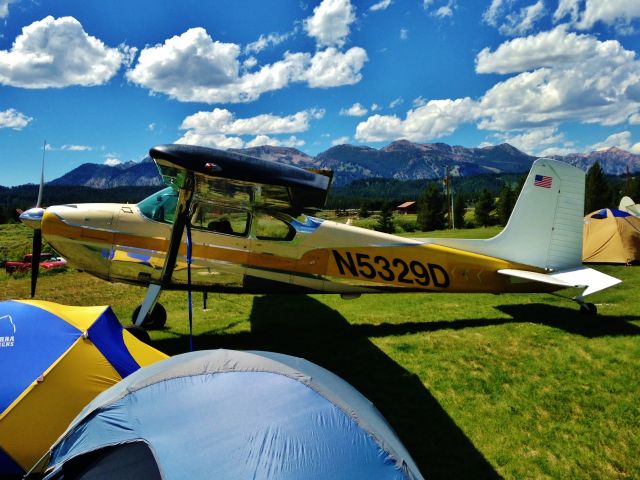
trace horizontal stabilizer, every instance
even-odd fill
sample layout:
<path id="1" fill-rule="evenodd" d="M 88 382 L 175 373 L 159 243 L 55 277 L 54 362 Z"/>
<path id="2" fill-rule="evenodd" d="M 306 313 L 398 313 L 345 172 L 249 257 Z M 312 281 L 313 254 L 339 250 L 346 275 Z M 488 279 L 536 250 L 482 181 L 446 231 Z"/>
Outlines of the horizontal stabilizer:
<path id="1" fill-rule="evenodd" d="M 549 275 L 555 278 L 569 283 L 585 285 L 588 288 L 581 294 L 584 296 L 606 289 L 619 283 L 621 283 L 621 280 L 598 271 L 587 267 L 578 267 L 570 269 L 555 271 Z"/>
<path id="2" fill-rule="evenodd" d="M 528 281 L 532 281 L 557 286 L 563 288 L 581 288 L 585 289 L 581 295 L 584 296 L 606 289 L 621 282 L 622 281 L 593 269 L 585 267 L 577 267 L 571 269 L 561 270 L 547 274 L 530 271 L 513 269 L 504 269 L 498 270 L 498 273 L 507 276 Z"/>

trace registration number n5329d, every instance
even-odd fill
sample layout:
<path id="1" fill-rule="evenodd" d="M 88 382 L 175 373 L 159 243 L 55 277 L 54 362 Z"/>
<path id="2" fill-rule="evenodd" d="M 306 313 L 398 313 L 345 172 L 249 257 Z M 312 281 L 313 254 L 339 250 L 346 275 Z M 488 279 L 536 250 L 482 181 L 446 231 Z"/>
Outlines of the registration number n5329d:
<path id="1" fill-rule="evenodd" d="M 370 280 L 378 280 L 406 285 L 432 286 L 439 288 L 447 288 L 450 283 L 449 275 L 443 267 L 437 264 L 399 258 L 388 257 L 384 255 L 371 255 L 364 253 L 355 253 L 348 251 L 331 250 L 339 273 L 344 276 L 360 277 Z"/>

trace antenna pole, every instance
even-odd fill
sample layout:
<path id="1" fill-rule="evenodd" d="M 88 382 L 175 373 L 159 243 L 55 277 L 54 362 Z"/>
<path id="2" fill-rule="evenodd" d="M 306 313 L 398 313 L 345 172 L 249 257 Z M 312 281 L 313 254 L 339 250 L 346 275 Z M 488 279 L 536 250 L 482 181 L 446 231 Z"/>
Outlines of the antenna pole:
<path id="1" fill-rule="evenodd" d="M 46 147 L 47 143 L 45 138 L 43 146 L 41 173 L 40 184 L 37 201 L 36 206 L 37 208 L 40 207 L 42 200 L 44 181 L 44 167 L 45 155 Z"/>

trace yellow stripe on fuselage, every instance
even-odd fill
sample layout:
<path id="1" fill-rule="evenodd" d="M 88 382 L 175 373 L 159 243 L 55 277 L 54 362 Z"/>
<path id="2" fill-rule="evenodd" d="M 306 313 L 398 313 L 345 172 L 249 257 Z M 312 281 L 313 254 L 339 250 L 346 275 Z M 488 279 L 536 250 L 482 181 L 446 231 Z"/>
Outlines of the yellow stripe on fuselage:
<path id="1" fill-rule="evenodd" d="M 354 245 L 358 239 L 350 239 L 351 247 L 312 248 L 303 253 L 292 248 L 284 252 L 297 255 L 288 256 L 260 251 L 256 248 L 250 248 L 251 240 L 245 237 L 241 246 L 221 245 L 198 243 L 197 237 L 206 238 L 202 232 L 194 232 L 193 259 L 194 269 L 217 262 L 254 269 L 252 273 L 259 275 L 259 269 L 292 275 L 313 276 L 331 282 L 376 288 L 380 287 L 387 291 L 391 289 L 454 292 L 490 292 L 549 291 L 550 287 L 529 282 L 523 283 L 512 283 L 510 278 L 496 272 L 501 269 L 522 269 L 539 272 L 543 270 L 449 247 L 432 244 L 403 244 L 374 246 L 370 245 L 360 246 Z M 50 218 L 46 212 L 43 233 L 55 242 L 56 236 L 81 242 L 86 238 L 119 255 L 117 260 L 122 261 L 128 249 L 148 252 L 156 267 L 162 265 L 169 243 L 168 238 L 157 236 L 152 237 L 121 232 L 103 232 L 97 229 L 90 236 L 82 234 L 84 227 L 67 225 L 58 218 Z M 178 253 L 183 259 L 186 255 L 186 246 L 183 242 Z M 362 236 L 363 244 L 374 239 Z M 142 262 L 132 255 L 131 263 Z M 85 269 L 92 271 L 88 265 L 82 265 Z M 133 283 L 138 278 L 130 278 Z"/>

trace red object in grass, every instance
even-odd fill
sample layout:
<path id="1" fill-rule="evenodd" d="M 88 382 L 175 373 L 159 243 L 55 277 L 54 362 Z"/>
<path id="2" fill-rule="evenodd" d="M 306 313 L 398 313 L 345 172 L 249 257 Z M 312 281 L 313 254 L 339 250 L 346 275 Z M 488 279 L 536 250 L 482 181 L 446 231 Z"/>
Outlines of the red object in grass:
<path id="1" fill-rule="evenodd" d="M 66 260 L 60 257 L 55 257 L 49 253 L 42 253 L 41 256 L 40 268 L 47 270 L 66 267 L 67 263 Z M 26 254 L 22 261 L 7 261 L 4 266 L 7 273 L 22 272 L 31 269 L 31 264 L 32 254 Z"/>

